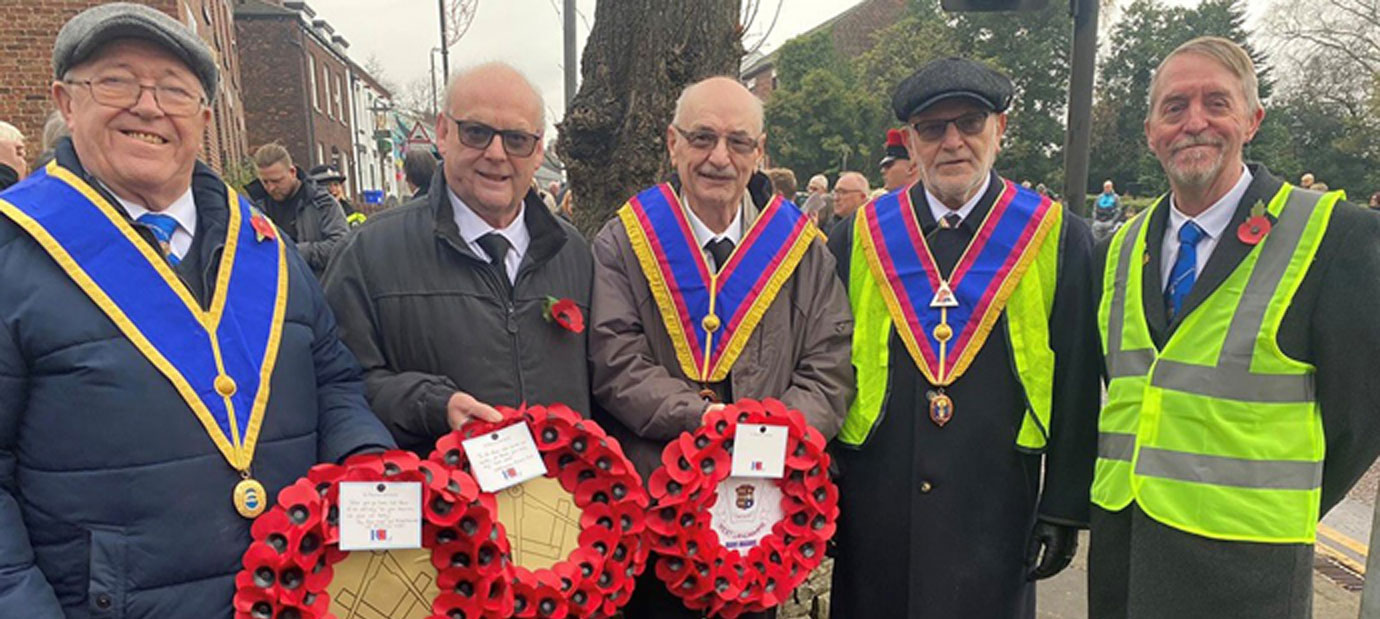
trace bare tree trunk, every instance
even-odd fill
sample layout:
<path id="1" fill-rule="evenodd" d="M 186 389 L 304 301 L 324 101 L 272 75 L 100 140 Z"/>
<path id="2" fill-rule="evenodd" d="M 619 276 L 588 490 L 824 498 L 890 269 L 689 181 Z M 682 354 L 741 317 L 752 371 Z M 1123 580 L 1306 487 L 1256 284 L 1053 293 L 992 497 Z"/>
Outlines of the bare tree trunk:
<path id="1" fill-rule="evenodd" d="M 574 222 L 590 239 L 620 206 L 641 189 L 664 179 L 670 167 L 665 145 L 665 131 L 673 113 L 675 101 L 684 86 L 711 75 L 737 75 L 742 50 L 738 23 L 741 0 L 598 0 L 594 23 L 582 58 L 582 83 L 560 126 L 557 149 L 567 169 L 574 196 Z"/>

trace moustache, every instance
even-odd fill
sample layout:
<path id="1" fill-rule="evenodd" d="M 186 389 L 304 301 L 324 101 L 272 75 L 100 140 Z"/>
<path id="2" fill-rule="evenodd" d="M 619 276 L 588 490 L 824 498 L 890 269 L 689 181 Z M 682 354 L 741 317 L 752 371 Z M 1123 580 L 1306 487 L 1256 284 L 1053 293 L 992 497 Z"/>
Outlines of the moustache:
<path id="1" fill-rule="evenodd" d="M 699 174 L 721 180 L 731 180 L 737 177 L 736 170 L 730 166 L 726 167 L 721 167 L 709 165 L 703 165 L 696 170 Z"/>
<path id="2" fill-rule="evenodd" d="M 1196 135 L 1194 136 L 1189 136 L 1172 143 L 1170 147 L 1172 151 L 1177 152 L 1190 147 L 1206 145 L 1220 147 L 1224 145 L 1223 139 L 1207 136 Z"/>

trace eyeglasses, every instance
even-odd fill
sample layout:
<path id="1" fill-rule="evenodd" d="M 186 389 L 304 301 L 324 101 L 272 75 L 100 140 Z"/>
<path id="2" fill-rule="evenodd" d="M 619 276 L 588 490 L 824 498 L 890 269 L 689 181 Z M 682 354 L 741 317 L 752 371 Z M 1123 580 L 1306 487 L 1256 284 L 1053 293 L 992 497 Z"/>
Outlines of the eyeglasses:
<path id="1" fill-rule="evenodd" d="M 988 112 L 980 111 L 966 114 L 954 118 L 917 121 L 910 124 L 920 139 L 927 142 L 935 142 L 941 140 L 947 132 L 948 125 L 952 123 L 962 134 L 970 136 L 978 135 L 985 129 Z"/>
<path id="2" fill-rule="evenodd" d="M 459 120 L 447 114 L 447 117 L 454 121 L 457 127 L 459 141 L 465 146 L 480 150 L 487 150 L 495 135 L 501 136 L 504 151 L 511 157 L 526 157 L 532 155 L 541 138 L 540 134 L 534 134 L 518 130 L 501 130 L 483 123 L 473 121 Z"/>
<path id="3" fill-rule="evenodd" d="M 738 132 L 722 135 L 709 130 L 702 130 L 688 131 L 675 125 L 676 130 L 684 137 L 692 149 L 706 151 L 714 149 L 721 139 L 725 141 L 729 149 L 735 153 L 742 155 L 752 154 L 758 147 L 759 142 L 757 138 L 752 137 L 744 133 Z"/>
<path id="4" fill-rule="evenodd" d="M 130 77 L 108 76 L 85 80 L 63 80 L 67 84 L 86 86 L 92 97 L 97 103 L 111 107 L 127 109 L 132 108 L 137 104 L 144 90 L 153 90 L 155 103 L 167 116 L 192 116 L 200 111 L 205 101 L 204 97 L 184 88 L 175 86 L 145 85 Z"/>

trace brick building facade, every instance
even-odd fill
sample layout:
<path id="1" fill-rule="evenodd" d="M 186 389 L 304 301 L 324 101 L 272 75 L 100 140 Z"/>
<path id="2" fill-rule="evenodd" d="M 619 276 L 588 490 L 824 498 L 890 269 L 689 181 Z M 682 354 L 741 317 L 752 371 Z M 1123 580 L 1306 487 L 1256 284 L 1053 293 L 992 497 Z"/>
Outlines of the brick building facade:
<path id="1" fill-rule="evenodd" d="M 271 141 L 277 141 L 287 148 L 299 169 L 325 163 L 336 165 L 350 178 L 357 178 L 359 169 L 353 142 L 351 64 L 346 53 L 348 42 L 339 35 L 304 2 L 240 0 L 233 10 L 242 71 L 245 80 L 246 122 L 251 150 Z M 347 183 L 348 192 L 355 194 L 355 183 Z"/>
<path id="2" fill-rule="evenodd" d="M 103 2 L 99 0 L 2 0 L 0 11 L 0 120 L 11 122 L 25 134 L 31 157 L 38 158 L 44 123 L 51 110 L 52 50 L 56 35 L 64 23 L 80 11 Z M 202 159 L 223 172 L 227 162 L 241 162 L 246 156 L 245 118 L 241 101 L 242 83 L 233 25 L 231 0 L 134 0 L 169 14 L 197 32 L 215 52 L 220 64 L 221 80 L 203 146 Z"/>
<path id="3" fill-rule="evenodd" d="M 874 43 L 872 34 L 894 23 L 905 15 L 907 0 L 864 0 L 799 36 L 807 36 L 828 29 L 834 48 L 842 57 L 852 59 L 871 49 Z M 769 55 L 754 54 L 744 59 L 739 79 L 762 101 L 768 100 L 777 85 L 775 63 L 778 49 Z"/>

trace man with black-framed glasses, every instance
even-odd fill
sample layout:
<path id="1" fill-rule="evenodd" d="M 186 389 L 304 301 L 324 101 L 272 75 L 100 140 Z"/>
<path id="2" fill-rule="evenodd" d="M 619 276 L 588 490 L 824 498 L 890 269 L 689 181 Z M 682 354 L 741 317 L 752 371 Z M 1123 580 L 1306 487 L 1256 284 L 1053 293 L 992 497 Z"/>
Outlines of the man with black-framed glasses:
<path id="1" fill-rule="evenodd" d="M 402 446 L 427 455 L 436 439 L 472 419 L 497 420 L 496 406 L 564 404 L 583 414 L 590 414 L 585 334 L 550 320 L 549 299 L 572 299 L 582 312 L 588 312 L 592 267 L 588 244 L 571 225 L 553 216 L 532 187 L 544 150 L 545 108 L 539 93 L 523 75 L 504 63 L 491 63 L 463 70 L 452 76 L 435 132 L 442 159 L 426 193 L 395 209 L 377 214 L 359 228 L 339 253 L 323 281 L 326 293 L 342 327 L 342 337 L 364 367 L 369 401 Z"/>
<path id="2" fill-rule="evenodd" d="M 841 473 L 838 551 L 833 578 L 832 610 L 837 617 L 983 618 L 1028 619 L 1034 616 L 1034 580 L 1048 578 L 1067 566 L 1076 548 L 1077 530 L 1087 526 L 1100 366 L 1090 281 L 1091 233 L 1081 218 L 1066 216 L 1061 206 L 997 175 L 993 170 L 1014 89 L 1008 77 L 974 61 L 951 58 L 930 62 L 899 85 L 891 101 L 921 181 L 873 200 L 835 228 L 829 240 L 848 290 L 855 321 L 852 355 L 860 389 L 834 447 Z"/>

